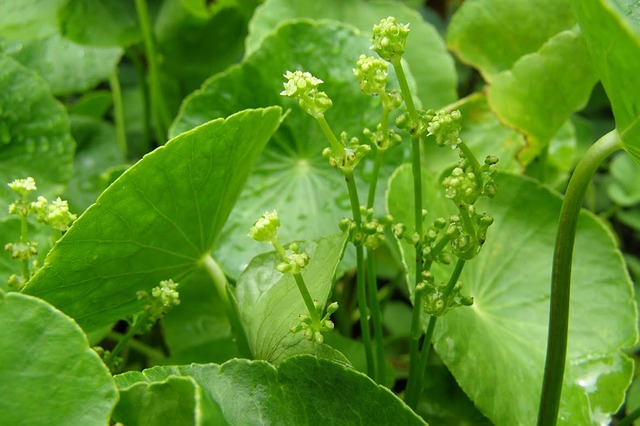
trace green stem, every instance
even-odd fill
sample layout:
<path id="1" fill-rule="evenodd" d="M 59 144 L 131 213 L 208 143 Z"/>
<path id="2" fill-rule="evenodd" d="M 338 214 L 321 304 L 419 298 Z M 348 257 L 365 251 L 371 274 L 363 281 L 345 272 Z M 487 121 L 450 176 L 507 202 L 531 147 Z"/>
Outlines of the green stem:
<path id="1" fill-rule="evenodd" d="M 116 131 L 116 143 L 124 159 L 126 159 L 128 154 L 125 126 L 123 101 L 121 87 L 118 77 L 118 71 L 117 68 L 109 75 L 109 83 L 111 88 L 114 111 L 114 119 Z"/>
<path id="2" fill-rule="evenodd" d="M 135 2 L 141 28 L 149 70 L 149 80 L 151 103 L 151 110 L 154 121 L 154 127 L 158 144 L 162 144 L 166 141 L 166 137 L 169 119 L 165 110 L 166 106 L 162 91 L 160 79 L 159 70 L 153 37 L 146 0 L 136 0 Z"/>
<path id="3" fill-rule="evenodd" d="M 471 162 L 472 167 L 477 176 L 481 176 L 482 171 L 481 166 L 474 154 L 464 142 L 459 142 L 458 148 L 463 152 L 466 159 Z"/>
<path id="4" fill-rule="evenodd" d="M 566 356 L 568 332 L 572 259 L 578 218 L 586 190 L 600 163 L 611 154 L 623 148 L 618 134 L 615 130 L 605 135 L 592 145 L 578 163 L 569 182 L 561 209 L 555 245 L 552 271 L 550 309 L 546 360 L 538 416 L 538 426 L 552 426 L 556 424 L 559 410 Z"/>
<path id="5" fill-rule="evenodd" d="M 106 365 L 109 369 L 113 371 L 115 361 L 120 352 L 123 350 L 136 333 L 139 331 L 140 325 L 145 323 L 148 314 L 145 312 L 136 318 L 133 324 L 129 328 L 125 334 L 119 339 L 115 347 L 111 351 L 104 361 Z"/>
<path id="6" fill-rule="evenodd" d="M 431 315 L 425 336 L 423 340 L 415 375 L 409 377 L 409 382 L 407 385 L 407 394 L 405 401 L 410 407 L 415 408 L 422 392 L 426 368 L 430 352 L 432 338 L 437 320 L 437 316 Z M 464 259 L 458 259 L 443 294 L 443 298 L 447 306 L 450 302 L 449 299 L 458 281 L 462 271 L 466 263 Z"/>
<path id="7" fill-rule="evenodd" d="M 398 57 L 392 60 L 391 62 L 395 70 L 396 74 L 400 87 L 403 99 L 407 108 L 408 113 L 411 120 L 417 124 L 419 119 L 419 118 L 411 93 L 406 76 L 402 67 L 401 58 Z"/>
<path id="8" fill-rule="evenodd" d="M 636 408 L 633 412 L 629 414 L 617 423 L 616 426 L 632 426 L 634 421 L 640 418 L 640 407 Z"/>
<path id="9" fill-rule="evenodd" d="M 166 357 L 164 353 L 144 343 L 134 339 L 129 342 L 129 347 L 139 353 L 144 355 L 151 360 L 159 361 L 165 359 Z M 118 342 L 124 338 L 124 334 L 115 331 L 111 331 L 107 334 L 106 338 L 110 340 Z"/>
<path id="10" fill-rule="evenodd" d="M 126 49 L 127 56 L 134 66 L 136 74 L 142 102 L 142 120 L 143 126 L 140 144 L 140 148 L 145 152 L 151 151 L 150 134 L 151 125 L 150 118 L 150 103 L 148 86 L 145 83 L 145 74 L 144 67 L 137 51 L 132 49 Z"/>
<path id="11" fill-rule="evenodd" d="M 383 157 L 383 151 L 378 147 L 376 150 L 372 175 L 371 183 L 369 189 L 367 200 L 367 210 L 374 207 L 377 185 L 380 170 Z"/>
<path id="12" fill-rule="evenodd" d="M 367 365 L 367 372 L 370 377 L 376 379 L 370 329 L 369 324 L 369 311 L 365 277 L 364 250 L 360 241 L 355 244 L 356 249 L 357 271 L 357 295 L 361 329 L 365 350 Z M 347 185 L 353 218 L 359 233 L 362 225 L 362 220 L 360 210 L 360 204 L 355 180 L 352 169 L 348 168 L 342 168 Z"/>
<path id="13" fill-rule="evenodd" d="M 303 277 L 302 277 L 301 273 L 294 273 L 293 276 L 299 291 L 309 312 L 314 327 L 320 328 L 321 324 L 321 319 L 315 305 L 312 297 L 309 292 Z"/>
<path id="14" fill-rule="evenodd" d="M 223 302 L 228 320 L 241 356 L 246 357 L 251 357 L 251 352 L 246 335 L 241 322 L 236 299 L 225 275 L 221 268 L 217 263 L 210 255 L 205 255 L 201 261 L 201 266 L 210 278 L 220 298 Z"/>
<path id="15" fill-rule="evenodd" d="M 385 377 L 385 360 L 382 321 L 380 307 L 378 297 L 377 278 L 374 255 L 374 250 L 367 249 L 366 258 L 369 304 L 371 308 L 371 313 L 373 328 L 373 333 L 375 345 L 376 365 L 376 372 L 375 376 L 378 382 L 382 382 Z"/>
<path id="16" fill-rule="evenodd" d="M 315 116 L 316 120 L 324 134 L 331 147 L 335 151 L 333 154 L 340 157 L 344 157 L 346 152 L 343 145 L 336 137 L 325 118 L 323 114 L 319 116 Z"/>

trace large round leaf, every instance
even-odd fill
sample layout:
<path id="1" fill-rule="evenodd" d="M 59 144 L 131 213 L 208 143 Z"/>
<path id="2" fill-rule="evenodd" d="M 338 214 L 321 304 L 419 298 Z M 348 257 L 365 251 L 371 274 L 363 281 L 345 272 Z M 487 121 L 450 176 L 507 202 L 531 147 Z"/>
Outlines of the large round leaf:
<path id="1" fill-rule="evenodd" d="M 156 367 L 139 372 L 125 373 L 114 377 L 121 392 L 128 392 L 138 384 L 163 382 L 170 377 L 181 376 L 192 377 L 217 405 L 213 409 L 220 409 L 222 419 L 228 424 L 285 424 L 290 425 L 345 424 L 386 425 L 392 424 L 409 425 L 426 424 L 388 389 L 375 383 L 365 375 L 338 363 L 306 355 L 289 358 L 276 368 L 267 362 L 238 359 L 229 361 L 221 365 L 214 364 L 166 367 Z M 132 405 L 131 409 L 141 409 Z M 151 411 L 148 416 L 156 416 Z"/>
<path id="2" fill-rule="evenodd" d="M 474 296 L 474 306 L 453 310 L 438 321 L 435 333 L 435 348 L 464 390 L 484 414 L 497 424 L 534 424 L 537 414 L 546 347 L 551 263 L 561 199 L 545 187 L 529 179 L 505 174 L 497 176 L 498 196 L 478 207 L 490 212 L 496 221 L 489 229 L 487 242 L 478 257 L 468 263 L 463 272 L 463 294 Z M 633 365 L 620 349 L 632 345 L 637 339 L 635 304 L 631 284 L 621 256 L 610 233 L 594 215 L 584 212 L 580 216 L 574 261 L 573 285 L 570 321 L 568 359 L 560 411 L 560 424 L 568 425 L 602 423 L 615 413 L 624 400 L 625 391 L 632 377 Z M 394 178 L 389 192 L 406 192 L 411 168 L 403 167 Z M 404 206 L 390 203 L 391 213 Z M 439 210 L 439 203 L 430 206 Z"/>
<path id="3" fill-rule="evenodd" d="M 598 73 L 612 106 L 617 128 L 627 151 L 638 161 L 640 161 L 640 97 L 638 93 L 638 81 L 637 77 L 640 73 L 640 23 L 637 17 L 637 3 L 609 0 L 580 0 L 572 2 L 581 28 L 594 61 L 594 66 Z M 636 8 L 636 17 L 621 7 L 622 2 Z"/>
<path id="4" fill-rule="evenodd" d="M 143 307 L 136 296 L 137 291 L 149 291 L 162 280 L 171 279 L 178 281 L 200 266 L 204 257 L 208 255 L 243 186 L 255 160 L 280 121 L 281 110 L 278 106 L 264 109 L 242 111 L 226 119 L 215 120 L 181 135 L 146 156 L 114 182 L 74 224 L 48 255 L 44 266 L 27 285 L 24 291 L 46 299 L 76 319 L 86 331 L 92 331 L 139 311 Z"/>
<path id="5" fill-rule="evenodd" d="M 16 293 L 4 293 L 0 291 L 0 376 L 0 418 L 5 425 L 63 425 L 67 424 L 98 425 L 107 424 L 118 397 L 112 377 L 96 352 L 89 347 L 86 336 L 74 321 L 52 306 L 37 298 Z"/>

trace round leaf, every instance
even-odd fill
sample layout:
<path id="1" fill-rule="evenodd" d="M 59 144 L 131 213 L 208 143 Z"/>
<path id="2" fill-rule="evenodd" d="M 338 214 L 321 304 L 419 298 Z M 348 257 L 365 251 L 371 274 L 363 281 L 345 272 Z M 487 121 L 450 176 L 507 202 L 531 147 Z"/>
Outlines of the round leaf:
<path id="1" fill-rule="evenodd" d="M 612 106 L 617 130 L 621 137 L 626 150 L 634 157 L 636 161 L 640 161 L 640 98 L 638 94 L 638 82 L 637 77 L 640 73 L 640 20 L 634 15 L 622 9 L 620 1 L 608 0 L 574 0 L 572 3 L 597 71 Z M 633 2 L 623 2 L 632 8 Z"/>
<path id="2" fill-rule="evenodd" d="M 0 291 L 0 342 L 0 390 L 2 397 L 0 404 L 0 417 L 5 425 L 27 424 L 31 425 L 60 424 L 105 425 L 109 422 L 110 415 L 118 397 L 112 377 L 96 352 L 89 347 L 86 337 L 74 321 L 50 305 L 40 299 L 16 293 L 5 294 Z"/>
<path id="3" fill-rule="evenodd" d="M 472 307 L 455 309 L 439 320 L 435 332 L 435 348 L 462 388 L 482 412 L 496 424 L 535 424 L 542 381 L 547 333 L 551 263 L 557 223 L 561 202 L 559 197 L 546 188 L 529 179 L 504 174 L 497 177 L 498 193 L 496 198 L 478 206 L 481 211 L 488 210 L 496 221 L 489 229 L 487 242 L 478 257 L 468 263 L 462 274 L 463 294 L 474 296 Z M 621 350 L 637 340 L 636 309 L 630 281 L 621 256 L 610 233 L 596 217 L 583 211 L 580 218 L 575 251 L 567 369 L 560 412 L 560 424 L 568 425 L 601 423 L 617 410 L 624 400 L 625 391 L 632 377 L 632 363 Z M 407 191 L 400 185 L 410 181 L 399 174 L 410 174 L 410 169 L 404 167 L 392 182 L 390 191 Z M 432 209 L 440 209 L 439 204 L 433 204 Z"/>

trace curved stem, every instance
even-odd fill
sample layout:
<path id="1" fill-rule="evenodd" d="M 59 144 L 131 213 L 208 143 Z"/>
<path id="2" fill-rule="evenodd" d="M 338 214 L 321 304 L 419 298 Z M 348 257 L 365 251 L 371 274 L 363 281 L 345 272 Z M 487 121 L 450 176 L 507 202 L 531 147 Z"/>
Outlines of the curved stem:
<path id="1" fill-rule="evenodd" d="M 555 244 L 551 284 L 549 325 L 546 360 L 538 416 L 538 426 L 552 426 L 556 424 L 559 410 L 566 356 L 569 318 L 571 272 L 574 243 L 578 218 L 586 190 L 599 164 L 611 154 L 623 148 L 618 134 L 615 130 L 605 135 L 592 145 L 578 163 L 568 185 L 561 209 Z"/>
<path id="2" fill-rule="evenodd" d="M 293 276 L 295 280 L 296 284 L 306 306 L 313 324 L 318 329 L 321 325 L 321 319 L 313 301 L 312 297 L 301 274 L 302 273 L 294 273 Z"/>

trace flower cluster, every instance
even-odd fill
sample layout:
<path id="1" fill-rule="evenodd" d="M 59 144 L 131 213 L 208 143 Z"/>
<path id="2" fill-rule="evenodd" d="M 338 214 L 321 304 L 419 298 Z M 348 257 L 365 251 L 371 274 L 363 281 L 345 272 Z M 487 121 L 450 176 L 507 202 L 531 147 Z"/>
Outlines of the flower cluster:
<path id="1" fill-rule="evenodd" d="M 449 145 L 453 149 L 457 148 L 461 141 L 459 136 L 461 131 L 461 122 L 462 116 L 459 110 L 455 110 L 449 113 L 449 112 L 443 110 L 435 113 L 435 114 L 431 119 L 427 127 L 428 135 L 434 135 L 438 146 L 442 146 Z"/>
<path id="2" fill-rule="evenodd" d="M 334 323 L 329 319 L 331 314 L 337 311 L 338 307 L 338 302 L 334 302 L 328 305 L 325 313 L 320 320 L 319 324 L 315 324 L 311 317 L 302 313 L 299 317 L 300 322 L 295 326 L 290 329 L 292 333 L 304 332 L 304 338 L 308 340 L 316 342 L 318 344 L 322 344 L 324 341 L 323 332 L 328 332 L 334 330 Z M 322 307 L 316 303 L 316 309 L 319 317 L 322 313 Z"/>
<path id="3" fill-rule="evenodd" d="M 142 321 L 137 325 L 141 332 L 146 332 L 160 319 L 165 316 L 170 309 L 180 304 L 179 294 L 177 288 L 179 284 L 170 279 L 161 281 L 159 285 L 155 287 L 151 290 L 151 296 L 145 291 L 140 291 L 136 293 L 139 300 L 147 300 L 148 302 L 144 308 L 143 314 L 139 315 L 135 322 Z"/>
<path id="4" fill-rule="evenodd" d="M 315 77 L 311 73 L 298 70 L 294 72 L 286 71 L 284 76 L 287 80 L 284 84 L 284 90 L 279 94 L 298 100 L 300 107 L 306 112 L 314 117 L 322 116 L 332 105 L 332 101 L 325 92 L 318 91 L 318 87 L 323 81 Z"/>
<path id="5" fill-rule="evenodd" d="M 452 309 L 462 306 L 471 306 L 473 303 L 473 297 L 463 296 L 461 293 L 462 285 L 460 282 L 456 283 L 448 297 L 446 295 L 446 283 L 437 283 L 429 271 L 424 274 L 424 281 L 416 287 L 416 292 L 421 292 L 424 312 L 432 316 L 442 316 Z"/>
<path id="6" fill-rule="evenodd" d="M 339 223 L 340 229 L 344 232 L 349 232 L 349 240 L 355 245 L 361 245 L 369 249 L 374 250 L 378 248 L 385 240 L 385 228 L 393 222 L 393 218 L 388 214 L 379 219 L 373 217 L 374 209 L 367 209 L 361 206 L 360 211 L 361 211 L 362 223 L 359 229 L 353 219 L 347 218 L 342 219 Z"/>
<path id="7" fill-rule="evenodd" d="M 354 169 L 364 156 L 371 151 L 371 146 L 367 144 L 360 144 L 358 138 L 354 137 L 349 139 L 346 132 L 342 132 L 340 136 L 340 143 L 343 149 L 337 150 L 332 147 L 326 147 L 322 152 L 323 157 L 327 158 L 332 167 Z"/>
<path id="8" fill-rule="evenodd" d="M 371 48 L 382 58 L 391 61 L 398 60 L 404 53 L 409 32 L 409 25 L 398 23 L 394 17 L 388 17 L 381 20 L 378 24 L 374 25 L 373 30 L 372 44 Z"/>
<path id="9" fill-rule="evenodd" d="M 352 70 L 358 81 L 361 91 L 366 94 L 371 96 L 385 93 L 388 77 L 388 62 L 382 59 L 369 56 L 362 54 L 356 62 L 356 68 Z"/>

